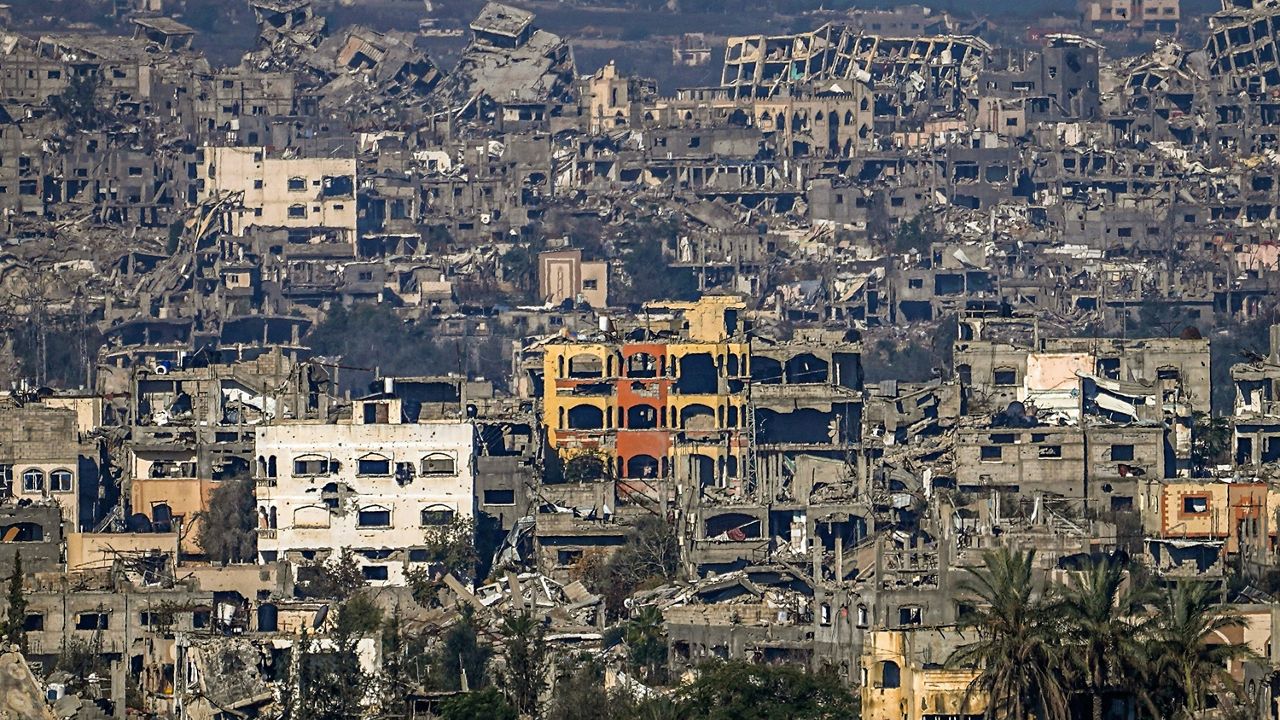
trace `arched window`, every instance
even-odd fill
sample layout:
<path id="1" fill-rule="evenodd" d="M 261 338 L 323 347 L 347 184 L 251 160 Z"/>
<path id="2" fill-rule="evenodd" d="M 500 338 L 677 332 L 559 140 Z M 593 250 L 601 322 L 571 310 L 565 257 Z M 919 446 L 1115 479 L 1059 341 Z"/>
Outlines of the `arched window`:
<path id="1" fill-rule="evenodd" d="M 422 509 L 421 513 L 420 522 L 423 527 L 448 525 L 452 522 L 456 514 L 454 509 L 444 505 L 433 505 Z"/>
<path id="2" fill-rule="evenodd" d="M 372 505 L 361 508 L 358 513 L 358 527 L 363 528 L 385 528 L 391 526 L 391 510 L 385 507 L 376 505 Z"/>
<path id="3" fill-rule="evenodd" d="M 604 413 L 598 408 L 588 405 L 580 405 L 570 409 L 567 416 L 569 429 L 582 430 L 604 429 Z"/>
<path id="4" fill-rule="evenodd" d="M 369 453 L 358 459 L 358 463 L 357 474 L 367 476 L 371 475 L 376 476 L 381 475 L 383 476 L 391 474 L 391 461 L 388 457 L 375 453 Z"/>
<path id="5" fill-rule="evenodd" d="M 585 353 L 581 353 L 569 358 L 569 378 L 593 378 L 602 377 L 604 373 L 604 364 L 598 356 Z"/>
<path id="6" fill-rule="evenodd" d="M 51 492 L 64 493 L 71 492 L 73 488 L 74 477 L 71 471 L 64 469 L 56 469 L 50 473 L 49 479 Z"/>
<path id="7" fill-rule="evenodd" d="M 453 457 L 445 453 L 438 452 L 429 454 L 422 459 L 422 473 L 424 476 L 435 475 L 452 475 L 456 474 L 456 462 Z"/>
<path id="8" fill-rule="evenodd" d="M 287 212 L 288 217 L 294 219 L 302 219 L 307 217 L 307 209 L 305 205 L 301 204 L 290 205 Z"/>
<path id="9" fill-rule="evenodd" d="M 643 352 L 637 352 L 628 357 L 627 364 L 627 376 L 634 378 L 652 378 L 656 376 L 658 368 L 657 362 L 653 355 Z"/>
<path id="10" fill-rule="evenodd" d="M 45 488 L 45 473 L 37 468 L 32 468 L 25 471 L 22 476 L 24 493 L 30 493 L 43 492 Z"/>
<path id="11" fill-rule="evenodd" d="M 626 477 L 631 478 L 651 478 L 656 477 L 659 473 L 659 463 L 656 457 L 648 455 L 637 455 L 630 458 L 626 464 Z"/>
<path id="12" fill-rule="evenodd" d="M 658 413 L 652 406 L 646 405 L 636 405 L 627 409 L 626 425 L 628 429 L 638 430 L 651 429 L 658 427 Z"/>
<path id="13" fill-rule="evenodd" d="M 293 524 L 294 528 L 329 528 L 331 515 L 327 507 L 320 506 L 306 506 L 295 509 L 294 513 Z"/>

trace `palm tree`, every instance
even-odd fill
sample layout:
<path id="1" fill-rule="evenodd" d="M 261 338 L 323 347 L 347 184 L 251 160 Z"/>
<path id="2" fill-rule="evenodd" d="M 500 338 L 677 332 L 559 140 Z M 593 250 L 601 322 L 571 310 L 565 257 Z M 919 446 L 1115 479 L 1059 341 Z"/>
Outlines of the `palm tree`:
<path id="1" fill-rule="evenodd" d="M 970 687 L 970 694 L 977 692 L 986 694 L 988 701 L 985 717 L 991 719 L 1026 720 L 1033 717 L 1043 720 L 1055 720 L 1067 717 L 1068 703 L 1063 674 L 1064 660 L 1061 648 L 1062 628 L 1058 603 L 1051 590 L 1037 595 L 1032 583 L 1034 552 L 1013 551 L 1004 548 L 984 553 L 983 567 L 971 570 L 969 576 L 959 584 L 961 591 L 976 597 L 981 606 L 966 620 L 966 625 L 978 631 L 978 639 L 956 649 L 947 663 L 951 665 L 978 666 L 980 670 Z"/>
<path id="2" fill-rule="evenodd" d="M 1103 715 L 1103 694 L 1108 688 L 1120 685 L 1136 687 L 1137 683 L 1130 682 L 1144 664 L 1142 636 L 1147 619 L 1140 611 L 1149 594 L 1144 590 L 1125 586 L 1126 575 L 1121 561 L 1105 560 L 1093 564 L 1080 577 L 1078 582 L 1067 588 L 1061 607 L 1067 643 L 1071 649 L 1072 659 L 1091 698 L 1093 720 L 1101 720 Z"/>
<path id="3" fill-rule="evenodd" d="M 1235 682 L 1226 669 L 1228 661 L 1248 659 L 1256 654 L 1245 644 L 1226 641 L 1223 631 L 1246 627 L 1247 621 L 1218 602 L 1214 585 L 1208 582 L 1181 582 L 1163 595 L 1150 634 L 1151 679 L 1162 683 L 1173 691 L 1172 706 L 1163 708 L 1162 716 L 1171 717 L 1178 715 L 1193 716 L 1205 708 L 1207 696 L 1216 688 L 1233 687 Z"/>

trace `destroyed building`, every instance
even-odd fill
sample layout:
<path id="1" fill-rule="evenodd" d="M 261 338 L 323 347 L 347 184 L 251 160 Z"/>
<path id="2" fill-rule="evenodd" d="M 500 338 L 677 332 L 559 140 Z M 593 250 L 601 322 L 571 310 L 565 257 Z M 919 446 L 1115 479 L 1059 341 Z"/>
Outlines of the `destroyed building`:
<path id="1" fill-rule="evenodd" d="M 546 640 L 551 698 L 585 655 L 636 701 L 669 696 L 722 660 L 830 671 L 871 718 L 976 718 L 1001 701 L 980 690 L 981 668 L 949 660 L 976 637 L 971 580 L 995 550 L 1032 550 L 1031 585 L 1070 584 L 1106 559 L 1169 589 L 1205 582 L 1249 623 L 1227 634 L 1265 652 L 1229 666 L 1247 702 L 1275 715 L 1276 464 L 1280 457 L 1280 332 L 1263 341 L 1280 289 L 1276 3 L 1229 0 L 1207 16 L 1170 0 L 1098 1 L 1033 21 L 919 7 L 752 14 L 712 28 L 675 2 L 628 26 L 631 11 L 476 3 L 467 19 L 433 2 L 385 15 L 341 2 L 252 0 L 207 22 L 189 3 L 112 3 L 99 26 L 0 12 L 0 386 L 0 579 L 23 560 L 25 663 L 61 718 L 127 710 L 199 718 L 281 714 L 296 654 L 331 655 L 348 598 L 368 599 L 433 656 L 456 631 L 472 631 L 493 662 L 448 688 L 429 672 L 406 689 L 405 713 L 426 714 L 506 667 L 505 621 L 527 612 Z M 374 632 L 352 640 L 362 673 L 391 671 L 401 659 Z M 53 671 L 68 647 L 93 647 L 104 662 L 80 679 Z M 245 545 L 242 558 L 200 546 L 209 525 Z M 636 634 L 652 633 L 656 674 L 635 666 Z M 213 47 L 243 30 L 243 56 Z M 346 571 L 355 591 L 324 587 Z"/>

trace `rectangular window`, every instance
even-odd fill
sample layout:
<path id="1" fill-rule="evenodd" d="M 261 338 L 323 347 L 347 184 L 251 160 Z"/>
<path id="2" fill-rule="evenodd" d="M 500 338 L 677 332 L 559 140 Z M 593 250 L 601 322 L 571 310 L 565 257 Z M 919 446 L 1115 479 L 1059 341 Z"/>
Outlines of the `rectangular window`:
<path id="1" fill-rule="evenodd" d="M 358 526 L 362 528 L 376 528 L 389 527 L 391 524 L 391 514 L 389 510 L 383 509 L 365 509 L 358 512 Z"/>
<path id="2" fill-rule="evenodd" d="M 506 490 L 494 489 L 484 491 L 483 496 L 484 504 L 489 505 L 515 505 L 515 495 L 514 490 Z"/>
<path id="3" fill-rule="evenodd" d="M 1134 446 L 1130 444 L 1117 444 L 1110 447 L 1110 458 L 1114 461 L 1132 461 L 1134 458 Z"/>
<path id="4" fill-rule="evenodd" d="M 370 581 L 385 581 L 389 579 L 389 571 L 387 567 L 382 565 L 370 565 L 362 567 L 362 574 L 365 580 Z"/>
<path id="5" fill-rule="evenodd" d="M 104 630 L 109 628 L 109 614 L 105 613 L 82 613 L 76 616 L 76 630 Z"/>
<path id="6" fill-rule="evenodd" d="M 588 279 L 583 281 L 583 288 L 586 290 L 596 290 L 598 287 L 598 281 L 594 279 Z"/>
<path id="7" fill-rule="evenodd" d="M 255 179 L 253 185 L 254 189 L 263 189 L 263 179 Z"/>
<path id="8" fill-rule="evenodd" d="M 295 219 L 302 219 L 307 217 L 307 210 L 305 205 L 293 205 L 288 208 L 288 217 Z"/>
<path id="9" fill-rule="evenodd" d="M 1002 448 L 999 446 L 982 446 L 980 450 L 980 459 L 984 462 L 1000 462 L 1002 459 Z"/>
<path id="10" fill-rule="evenodd" d="M 1182 500 L 1182 514 L 1187 515 L 1196 515 L 1207 514 L 1209 507 L 1209 497 L 1205 495 L 1194 495 L 1190 496 L 1184 496 Z"/>
<path id="11" fill-rule="evenodd" d="M 144 611 L 140 613 L 140 624 L 145 627 L 153 627 L 153 626 L 166 624 L 164 621 L 163 613 L 151 611 Z"/>
<path id="12" fill-rule="evenodd" d="M 990 435 L 990 442 L 997 444 L 1012 444 L 1015 442 L 1015 438 L 1014 434 L 1008 433 L 1002 433 L 998 434 L 994 434 Z"/>
<path id="13" fill-rule="evenodd" d="M 1062 458 L 1062 447 L 1059 445 L 1048 445 L 1039 448 L 1039 457 L 1043 459 L 1058 459 Z"/>
<path id="14" fill-rule="evenodd" d="M 321 475 L 326 473 L 328 463 L 326 459 L 321 458 L 315 459 L 300 459 L 294 461 L 294 470 L 293 474 L 296 476 L 313 475 Z"/>
<path id="15" fill-rule="evenodd" d="M 1016 370 L 1008 369 L 998 369 L 993 372 L 994 384 L 997 386 L 1012 386 L 1016 385 L 1017 379 L 1017 375 Z"/>
<path id="16" fill-rule="evenodd" d="M 384 424 L 389 422 L 389 404 L 385 403 L 378 403 L 368 402 L 363 405 L 363 416 L 365 424 Z"/>
<path id="17" fill-rule="evenodd" d="M 38 613 L 29 613 L 25 615 L 23 627 L 24 631 L 43 631 L 45 626 L 45 615 Z"/>

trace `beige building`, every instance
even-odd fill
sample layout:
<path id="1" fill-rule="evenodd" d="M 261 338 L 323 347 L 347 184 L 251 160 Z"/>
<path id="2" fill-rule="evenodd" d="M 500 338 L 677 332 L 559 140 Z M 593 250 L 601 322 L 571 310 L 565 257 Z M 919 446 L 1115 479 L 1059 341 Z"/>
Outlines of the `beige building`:
<path id="1" fill-rule="evenodd" d="M 355 190 L 356 166 L 354 158 L 282 157 L 261 147 L 206 147 L 201 150 L 198 176 L 201 182 L 200 201 L 206 201 L 230 195 L 242 198 L 230 213 L 224 231 L 240 238 L 250 227 L 283 228 L 291 230 L 291 241 L 313 243 L 325 238 L 354 245 L 356 239 L 357 207 Z"/>
<path id="2" fill-rule="evenodd" d="M 609 268 L 607 261 L 584 261 L 579 248 L 539 253 L 539 299 L 550 305 L 558 305 L 568 299 L 576 303 L 585 302 L 594 308 L 608 307 L 608 290 Z"/>

